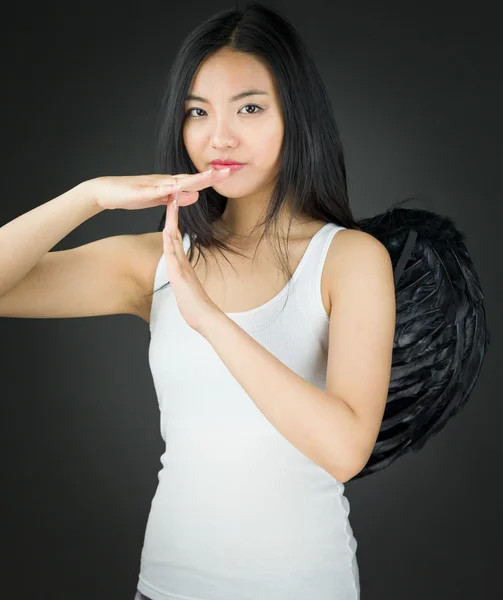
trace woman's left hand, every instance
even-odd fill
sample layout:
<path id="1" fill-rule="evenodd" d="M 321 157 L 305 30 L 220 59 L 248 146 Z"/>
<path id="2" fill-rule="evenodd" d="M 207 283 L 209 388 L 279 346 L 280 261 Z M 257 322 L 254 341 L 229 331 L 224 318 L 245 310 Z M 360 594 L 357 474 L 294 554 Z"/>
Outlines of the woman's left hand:
<path id="1" fill-rule="evenodd" d="M 206 293 L 186 255 L 181 234 L 178 228 L 178 193 L 167 208 L 166 217 L 166 225 L 163 231 L 163 245 L 169 281 L 174 293 L 178 307 L 182 316 L 189 326 L 196 331 L 200 332 L 204 323 L 220 310 L 211 300 Z"/>

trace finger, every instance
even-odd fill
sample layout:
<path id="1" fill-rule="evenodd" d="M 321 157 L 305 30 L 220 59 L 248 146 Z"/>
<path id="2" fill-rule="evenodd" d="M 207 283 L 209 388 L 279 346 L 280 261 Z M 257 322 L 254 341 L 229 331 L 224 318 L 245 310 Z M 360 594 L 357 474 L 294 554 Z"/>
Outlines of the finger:
<path id="1" fill-rule="evenodd" d="M 214 172 L 207 175 L 203 175 L 202 177 L 196 176 L 193 178 L 188 178 L 185 180 L 180 180 L 180 184 L 182 185 L 182 191 L 199 191 L 214 184 L 226 180 L 230 175 L 230 171 L 216 170 Z"/>
<path id="2" fill-rule="evenodd" d="M 229 175 L 230 171 L 227 171 L 215 169 L 194 174 L 187 174 L 172 176 L 178 183 L 182 185 L 182 191 L 198 191 L 213 184 L 213 182 L 223 180 Z M 168 181 L 174 184 L 173 178 Z"/>
<path id="3" fill-rule="evenodd" d="M 169 196 L 182 190 L 182 185 L 180 184 L 172 185 L 174 184 L 162 185 L 154 185 L 150 185 L 145 187 L 145 193 L 153 195 L 160 198 L 160 197 L 165 196 L 168 198 Z"/>
<path id="4" fill-rule="evenodd" d="M 179 229 L 178 219 L 179 211 L 179 196 L 178 192 L 174 197 L 172 205 L 169 210 L 170 216 L 170 230 L 172 233 L 172 239 L 177 242 L 178 249 L 179 251 L 182 244 L 182 238 L 181 233 Z"/>
<path id="5" fill-rule="evenodd" d="M 169 185 L 179 183 L 181 179 L 192 178 L 197 178 L 198 181 L 201 176 L 204 180 L 215 175 L 218 177 L 221 173 L 226 173 L 221 169 L 210 169 L 206 171 L 194 173 L 184 173 L 173 175 L 163 174 L 155 174 L 147 176 L 141 183 L 145 185 Z"/>
<path id="6" fill-rule="evenodd" d="M 169 245 L 177 258 L 181 260 L 185 253 L 182 237 L 178 227 L 178 208 L 175 210 L 171 210 L 177 198 L 177 194 L 175 194 L 175 198 L 169 207 L 167 207 L 166 218 L 165 222 L 167 230 L 169 231 L 164 233 L 169 237 Z"/>
<path id="7" fill-rule="evenodd" d="M 198 201 L 199 197 L 199 192 L 190 192 L 178 191 L 179 197 L 179 206 L 188 206 Z M 158 199 L 159 203 L 163 202 L 169 206 L 173 202 L 174 194 L 177 193 L 177 189 L 171 193 L 165 196 L 162 194 Z"/>
<path id="8" fill-rule="evenodd" d="M 213 172 L 212 170 L 207 170 L 209 171 L 194 173 L 185 173 L 173 175 L 155 175 L 151 176 L 154 181 L 147 182 L 153 185 L 173 185 L 178 183 L 182 180 L 187 178 L 202 177 L 207 177 L 210 175 L 210 171 Z"/>
<path id="9" fill-rule="evenodd" d="M 169 232 L 167 225 L 163 230 L 162 234 L 163 240 L 163 251 L 166 256 L 167 261 L 171 256 L 171 254 L 175 254 L 174 249 L 174 244 Z"/>

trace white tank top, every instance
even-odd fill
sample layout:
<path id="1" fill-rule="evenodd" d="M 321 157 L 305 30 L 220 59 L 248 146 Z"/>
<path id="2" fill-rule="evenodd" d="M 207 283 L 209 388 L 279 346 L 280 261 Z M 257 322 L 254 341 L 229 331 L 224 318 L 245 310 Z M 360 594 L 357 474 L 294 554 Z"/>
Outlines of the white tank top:
<path id="1" fill-rule="evenodd" d="M 356 554 L 357 543 L 348 519 L 350 509 L 342 484 L 301 452 L 273 427 L 238 383 L 207 340 L 186 324 L 178 309 L 173 291 L 169 286 L 155 293 L 151 307 L 149 361 L 160 410 L 160 431 L 165 444 L 157 486 L 146 527 L 137 590 L 152 600 L 358 600 L 360 595 L 359 576 Z M 226 314 L 294 372 L 319 388 L 325 390 L 328 349 L 328 318 L 321 297 L 321 273 L 333 235 L 345 228 L 328 222 L 313 236 L 288 286 L 266 303 L 249 311 Z M 163 253 L 155 272 L 154 291 L 169 280 Z M 191 240 L 186 234 L 183 241 L 186 254 Z"/>

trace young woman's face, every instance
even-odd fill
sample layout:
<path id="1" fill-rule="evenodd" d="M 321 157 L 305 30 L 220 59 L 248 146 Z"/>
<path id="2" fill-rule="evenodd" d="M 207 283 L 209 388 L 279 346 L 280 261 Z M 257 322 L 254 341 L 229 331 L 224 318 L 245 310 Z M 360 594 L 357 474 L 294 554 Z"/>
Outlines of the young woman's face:
<path id="1" fill-rule="evenodd" d="M 205 60 L 200 66 L 195 76 L 185 104 L 185 117 L 183 127 L 183 139 L 188 154 L 199 172 L 212 168 L 211 161 L 218 158 L 234 160 L 246 164 L 243 168 L 230 173 L 226 180 L 213 186 L 220 193 L 228 198 L 238 198 L 251 195 L 263 189 L 269 190 L 279 167 L 280 151 L 283 138 L 283 119 L 273 77 L 268 68 L 253 56 L 224 49 Z M 232 100 L 233 96 L 250 89 L 259 90 L 267 94 L 255 94 Z M 198 95 L 206 100 L 190 99 L 190 95 Z"/>

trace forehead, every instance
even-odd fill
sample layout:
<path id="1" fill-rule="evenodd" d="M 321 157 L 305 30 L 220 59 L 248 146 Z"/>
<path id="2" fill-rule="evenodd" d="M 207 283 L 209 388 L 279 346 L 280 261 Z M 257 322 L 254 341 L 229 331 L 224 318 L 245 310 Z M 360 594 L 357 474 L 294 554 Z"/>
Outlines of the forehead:
<path id="1" fill-rule="evenodd" d="M 225 49 L 219 51 L 203 61 L 196 72 L 189 90 L 189 94 L 196 94 L 210 99 L 223 94 L 227 97 L 240 92 L 244 89 L 256 88 L 267 92 L 270 96 L 274 96 L 274 79 L 269 67 L 252 55 Z"/>

